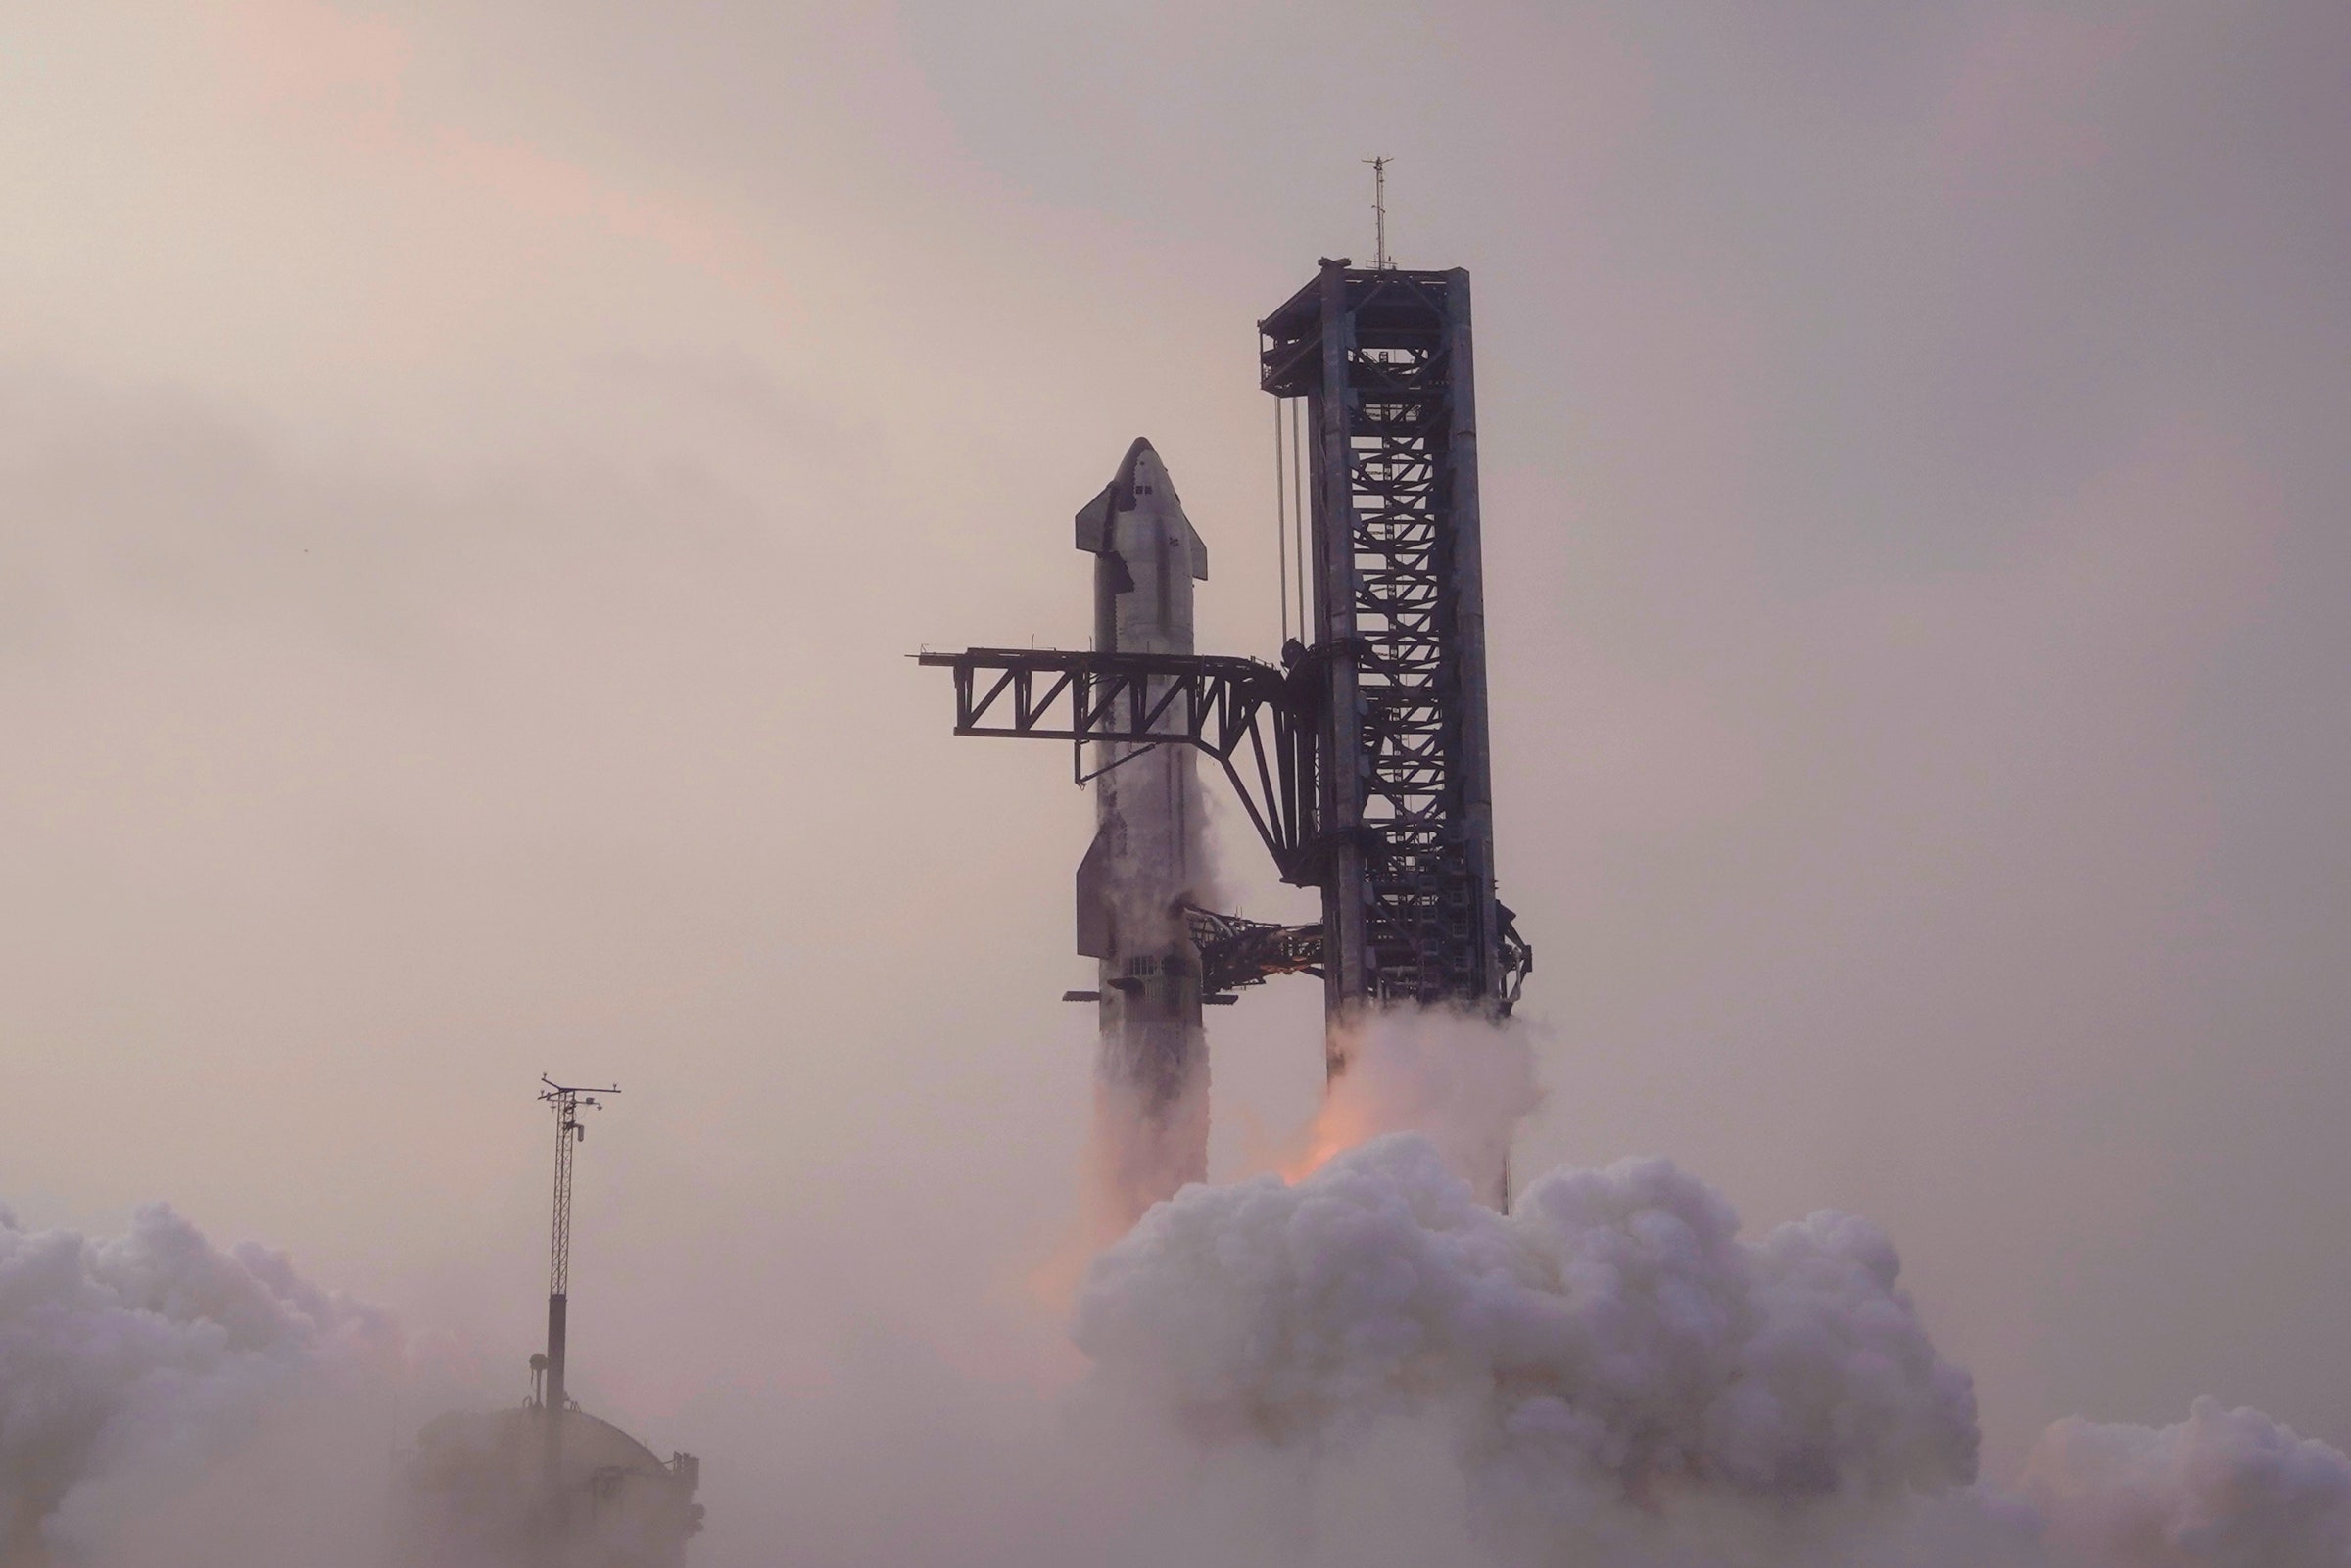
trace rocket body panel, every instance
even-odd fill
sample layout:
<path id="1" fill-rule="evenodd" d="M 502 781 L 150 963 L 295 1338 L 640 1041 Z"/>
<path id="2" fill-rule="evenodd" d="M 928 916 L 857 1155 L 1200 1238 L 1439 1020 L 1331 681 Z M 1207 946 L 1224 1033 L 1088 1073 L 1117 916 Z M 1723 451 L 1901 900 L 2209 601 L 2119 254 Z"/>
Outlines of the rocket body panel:
<path id="1" fill-rule="evenodd" d="M 1206 1175 L 1208 1071 L 1201 1014 L 1200 968 L 1181 906 L 1201 899 L 1208 871 L 1199 786 L 1190 746 L 1095 743 L 1088 764 L 1094 775 L 1098 830 L 1079 876 L 1080 951 L 1100 960 L 1098 1117 L 1111 1220 L 1122 1229 L 1152 1203 Z M 1206 553 L 1155 451 L 1138 439 L 1109 486 L 1077 517 L 1078 545 L 1095 553 L 1095 646 L 1105 651 L 1191 654 L 1193 650 L 1193 582 L 1206 576 Z"/>

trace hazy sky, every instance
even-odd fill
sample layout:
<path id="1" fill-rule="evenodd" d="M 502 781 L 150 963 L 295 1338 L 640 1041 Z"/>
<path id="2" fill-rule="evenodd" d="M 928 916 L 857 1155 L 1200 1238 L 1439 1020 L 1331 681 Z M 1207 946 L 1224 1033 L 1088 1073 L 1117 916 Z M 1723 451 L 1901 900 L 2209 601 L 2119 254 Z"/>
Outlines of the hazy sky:
<path id="1" fill-rule="evenodd" d="M 529 1098 L 540 1070 L 624 1084 L 583 1151 L 575 1329 L 581 1395 L 662 1444 L 721 1455 L 884 1331 L 994 1374 L 1047 1357 L 1023 1283 L 1071 1216 L 1091 1048 L 1069 893 L 1091 815 L 1055 748 L 953 740 L 945 683 L 902 658 L 920 645 L 1083 639 L 1089 579 L 1067 521 L 1142 433 L 1170 463 L 1217 568 L 1199 596 L 1205 646 L 1273 650 L 1271 404 L 1254 389 L 1254 324 L 1330 255 L 1368 255 L 1367 155 L 1388 154 L 1396 254 L 1475 275 L 1503 889 L 1539 955 L 1527 997 L 1551 1099 L 1521 1143 L 1520 1169 L 1663 1151 L 1726 1189 L 1753 1224 L 1840 1205 L 1888 1226 L 1938 1342 L 1978 1375 L 1993 1476 L 2056 1414 L 2167 1422 L 2206 1392 L 2350 1445 L 2351 1182 L 2351 10 L 2313 4 L 996 4 L 32 2 L 0 21 L 0 1196 L 28 1220 L 105 1224 L 151 1196 L 476 1346 L 492 1390 L 519 1397 L 540 1307 L 548 1125 Z M 1319 1083 L 1319 995 L 1298 982 L 1215 1019 L 1219 1168 L 1234 1171 L 1308 1113 Z M 1255 871 L 1251 914 L 1302 907 Z"/>

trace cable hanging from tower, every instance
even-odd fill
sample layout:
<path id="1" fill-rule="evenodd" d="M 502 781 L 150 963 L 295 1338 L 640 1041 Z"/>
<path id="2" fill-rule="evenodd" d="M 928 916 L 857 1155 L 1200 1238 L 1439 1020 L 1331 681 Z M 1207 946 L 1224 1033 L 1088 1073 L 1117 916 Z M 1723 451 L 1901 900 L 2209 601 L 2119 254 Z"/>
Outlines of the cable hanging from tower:
<path id="1" fill-rule="evenodd" d="M 1280 646 L 1286 646 L 1290 637 L 1290 619 L 1291 597 L 1289 578 L 1290 533 L 1286 502 L 1287 480 L 1283 437 L 1283 403 L 1275 399 L 1273 409 L 1277 536 L 1276 540 L 1279 582 L 1281 636 Z"/>
<path id="2" fill-rule="evenodd" d="M 1311 647 L 1320 636 L 1313 627 L 1309 607 L 1311 602 L 1309 570 L 1306 478 L 1306 398 L 1289 399 L 1292 413 L 1291 471 L 1293 498 L 1291 510 L 1296 558 L 1297 622 L 1300 641 Z"/>

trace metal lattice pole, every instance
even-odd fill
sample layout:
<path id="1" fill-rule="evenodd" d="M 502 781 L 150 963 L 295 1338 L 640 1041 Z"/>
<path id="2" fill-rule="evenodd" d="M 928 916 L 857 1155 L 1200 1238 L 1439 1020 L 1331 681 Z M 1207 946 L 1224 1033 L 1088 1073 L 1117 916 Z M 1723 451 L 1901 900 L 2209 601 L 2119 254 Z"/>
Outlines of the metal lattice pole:
<path id="1" fill-rule="evenodd" d="M 555 1115 L 555 1161 L 552 1205 L 544 1408 L 558 1414 L 567 1407 L 566 1361 L 568 1279 L 570 1263 L 574 1152 L 585 1133 L 579 1115 L 582 1110 L 601 1108 L 598 1095 L 620 1093 L 616 1086 L 595 1089 L 557 1084 L 543 1074 L 540 1101 L 552 1106 Z"/>
<path id="2" fill-rule="evenodd" d="M 556 1132 L 549 1294 L 553 1297 L 567 1296 L 570 1242 L 574 1149 L 577 1139 L 576 1097 L 568 1089 L 555 1095 Z"/>

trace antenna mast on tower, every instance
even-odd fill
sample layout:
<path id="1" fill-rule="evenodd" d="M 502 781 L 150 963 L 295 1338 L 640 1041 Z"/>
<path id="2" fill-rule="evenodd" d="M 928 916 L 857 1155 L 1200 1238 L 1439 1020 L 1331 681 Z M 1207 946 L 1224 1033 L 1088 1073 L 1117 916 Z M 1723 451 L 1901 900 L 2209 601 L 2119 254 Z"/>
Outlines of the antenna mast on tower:
<path id="1" fill-rule="evenodd" d="M 1375 258 L 1374 270 L 1388 270 L 1392 264 L 1388 253 L 1385 226 L 1384 186 L 1385 166 L 1392 160 L 1383 155 L 1360 161 L 1371 166 L 1374 171 Z"/>

